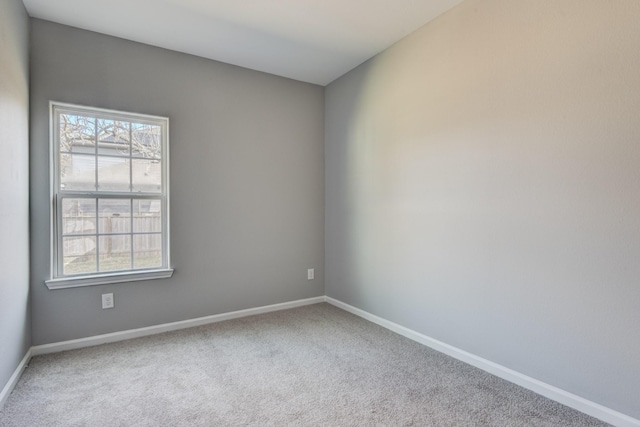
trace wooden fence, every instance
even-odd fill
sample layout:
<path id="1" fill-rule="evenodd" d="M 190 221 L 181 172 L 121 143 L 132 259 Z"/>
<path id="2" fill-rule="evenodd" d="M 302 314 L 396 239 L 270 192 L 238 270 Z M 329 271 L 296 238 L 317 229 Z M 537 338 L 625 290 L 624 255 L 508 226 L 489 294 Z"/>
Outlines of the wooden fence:
<path id="1" fill-rule="evenodd" d="M 64 215 L 63 220 L 63 252 L 65 257 L 80 257 L 90 253 L 95 253 L 96 245 L 96 238 L 100 239 L 100 257 L 130 252 L 132 243 L 136 255 L 143 256 L 148 253 L 156 253 L 162 250 L 162 219 L 159 213 L 145 213 L 143 214 L 134 214 L 133 219 L 130 214 L 121 214 L 117 215 L 109 214 L 96 218 L 95 214 L 87 215 L 82 214 L 76 215 Z"/>

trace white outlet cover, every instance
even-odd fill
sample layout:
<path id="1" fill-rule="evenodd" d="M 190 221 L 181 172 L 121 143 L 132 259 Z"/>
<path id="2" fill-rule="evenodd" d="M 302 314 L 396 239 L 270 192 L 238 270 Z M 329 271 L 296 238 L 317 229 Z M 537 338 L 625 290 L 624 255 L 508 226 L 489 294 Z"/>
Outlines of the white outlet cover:
<path id="1" fill-rule="evenodd" d="M 109 293 L 105 294 L 102 294 L 102 309 L 114 308 L 114 298 L 113 293 Z"/>
<path id="2" fill-rule="evenodd" d="M 314 273 L 315 273 L 313 268 L 309 269 L 308 270 L 308 280 L 313 280 L 314 278 Z"/>

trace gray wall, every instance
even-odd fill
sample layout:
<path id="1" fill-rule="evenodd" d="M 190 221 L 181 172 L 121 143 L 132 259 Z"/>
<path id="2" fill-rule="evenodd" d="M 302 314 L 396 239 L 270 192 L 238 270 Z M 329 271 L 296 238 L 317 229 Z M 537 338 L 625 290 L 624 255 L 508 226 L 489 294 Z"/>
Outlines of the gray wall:
<path id="1" fill-rule="evenodd" d="M 323 295 L 324 237 L 323 187 L 324 183 L 323 88 L 204 59 L 39 20 L 32 20 L 31 87 L 32 271 L 33 345 L 48 343 Z M 175 275 L 169 279 L 49 291 L 43 282 L 49 276 L 49 167 L 48 104 L 51 100 L 165 116 L 170 117 L 171 193 L 171 251 Z M 100 310 L 100 293 L 114 292 L 115 310 Z M 307 268 L 316 267 L 316 280 L 306 281 Z"/>
<path id="2" fill-rule="evenodd" d="M 637 418 L 640 414 L 640 285 L 640 1 L 564 0 L 543 3 L 537 0 L 468 0 L 327 87 L 325 100 L 326 170 L 326 294 L 457 347 Z"/>
<path id="3" fill-rule="evenodd" d="M 30 346 L 29 278 L 29 148 L 28 133 L 29 103 L 29 86 L 28 49 L 29 21 L 21 0 L 0 0 L 0 193 L 2 200 L 0 208 L 0 305 L 0 390 L 2 390 Z"/>

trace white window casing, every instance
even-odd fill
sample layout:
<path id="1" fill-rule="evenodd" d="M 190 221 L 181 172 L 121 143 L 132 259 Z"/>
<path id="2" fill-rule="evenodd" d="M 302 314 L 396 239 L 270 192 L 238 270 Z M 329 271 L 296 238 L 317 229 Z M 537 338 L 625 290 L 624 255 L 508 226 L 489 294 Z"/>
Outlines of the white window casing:
<path id="1" fill-rule="evenodd" d="M 50 102 L 51 259 L 51 277 L 45 283 L 49 289 L 55 289 L 171 277 L 169 219 L 169 118 L 61 103 Z"/>

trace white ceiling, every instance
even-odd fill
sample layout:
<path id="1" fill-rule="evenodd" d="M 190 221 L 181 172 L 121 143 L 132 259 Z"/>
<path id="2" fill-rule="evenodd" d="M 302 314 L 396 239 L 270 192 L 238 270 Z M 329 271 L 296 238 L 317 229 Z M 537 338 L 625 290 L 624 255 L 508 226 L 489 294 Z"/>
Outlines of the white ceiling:
<path id="1" fill-rule="evenodd" d="M 458 0 L 23 0 L 30 16 L 157 46 L 316 84 L 325 85 L 386 48 L 462 1 Z"/>

